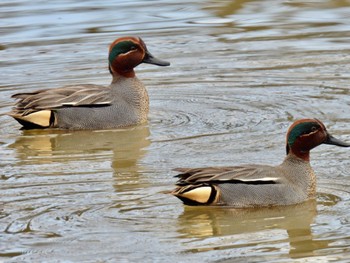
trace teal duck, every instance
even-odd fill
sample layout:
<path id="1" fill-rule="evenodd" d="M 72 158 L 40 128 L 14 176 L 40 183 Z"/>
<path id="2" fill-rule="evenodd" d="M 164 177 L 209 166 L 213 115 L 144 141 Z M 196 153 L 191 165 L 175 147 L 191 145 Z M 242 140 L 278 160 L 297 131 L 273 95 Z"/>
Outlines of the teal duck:
<path id="1" fill-rule="evenodd" d="M 104 86 L 89 84 L 65 86 L 60 88 L 39 90 L 26 93 L 19 93 L 11 96 L 18 100 L 9 115 L 14 118 L 26 129 L 40 128 L 77 129 L 106 129 L 127 127 L 140 124 L 146 122 L 149 110 L 149 100 L 147 91 L 143 84 L 135 75 L 134 68 L 142 63 L 147 63 L 162 66 L 166 66 L 171 65 L 167 62 L 156 58 L 148 51 L 146 46 L 140 37 L 123 37 L 115 40 L 110 46 L 108 59 L 109 63 L 109 70 L 112 75 L 112 83 L 108 86 Z"/>
<path id="2" fill-rule="evenodd" d="M 297 204 L 316 197 L 316 178 L 313 170 L 310 164 L 310 150 L 322 144 L 329 144 L 344 147 L 349 147 L 350 145 L 335 138 L 327 132 L 326 128 L 322 122 L 316 119 L 303 119 L 294 122 L 288 130 L 286 147 L 287 155 L 282 163 L 278 166 L 260 165 L 255 164 L 224 167 L 188 168 L 179 168 L 174 170 L 180 172 L 177 187 L 171 193 L 180 199 L 187 205 L 203 205 L 226 206 L 237 208 L 262 207 Z"/>

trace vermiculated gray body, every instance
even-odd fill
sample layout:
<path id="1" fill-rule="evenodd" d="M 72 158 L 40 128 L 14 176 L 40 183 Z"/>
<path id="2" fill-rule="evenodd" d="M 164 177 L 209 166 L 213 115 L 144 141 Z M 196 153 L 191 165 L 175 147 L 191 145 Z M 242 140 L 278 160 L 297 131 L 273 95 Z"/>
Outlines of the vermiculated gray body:
<path id="1" fill-rule="evenodd" d="M 313 171 L 309 163 L 292 155 L 287 155 L 283 163 L 277 166 L 261 165 L 246 165 L 227 167 L 215 167 L 188 169 L 184 168 L 176 170 L 184 173 L 179 175 L 180 179 L 178 183 L 178 188 L 173 191 L 173 194 L 180 198 L 186 203 L 196 205 L 195 201 L 188 199 L 186 195 L 193 190 L 202 188 L 203 189 L 210 186 L 212 189 L 206 205 L 219 205 L 239 208 L 248 207 L 258 207 L 296 204 L 315 197 L 316 185 L 316 179 Z"/>
<path id="2" fill-rule="evenodd" d="M 66 107 L 53 110 L 56 119 L 55 128 L 68 129 L 102 129 L 126 127 L 146 122 L 149 109 L 149 101 L 147 92 L 143 84 L 136 78 L 128 78 L 120 77 L 107 88 L 103 86 L 104 91 L 109 93 L 109 102 L 102 105 L 78 106 Z"/>
<path id="3" fill-rule="evenodd" d="M 19 100 L 10 115 L 26 125 L 26 121 L 22 121 L 23 117 L 38 112 L 51 112 L 50 120 L 47 125 L 48 128 L 73 129 L 104 129 L 125 127 L 140 124 L 146 121 L 149 109 L 149 99 L 147 91 L 143 84 L 139 81 L 137 77 L 129 78 L 121 76 L 114 76 L 112 83 L 109 87 L 88 84 L 84 85 L 66 86 L 61 88 L 41 90 L 30 93 L 22 93 L 14 95 Z"/>
<path id="4" fill-rule="evenodd" d="M 246 179 L 257 179 L 265 177 L 278 178 L 275 184 L 249 184 L 249 180 L 247 183 L 221 183 L 216 186 L 220 189 L 217 205 L 224 205 L 236 207 L 259 207 L 269 204 L 269 206 L 297 204 L 315 196 L 315 186 L 316 180 L 312 169 L 309 163 L 299 159 L 287 157 L 282 164 L 276 167 L 264 165 L 252 165 L 247 167 L 254 169 L 256 171 L 250 176 L 246 177 Z"/>

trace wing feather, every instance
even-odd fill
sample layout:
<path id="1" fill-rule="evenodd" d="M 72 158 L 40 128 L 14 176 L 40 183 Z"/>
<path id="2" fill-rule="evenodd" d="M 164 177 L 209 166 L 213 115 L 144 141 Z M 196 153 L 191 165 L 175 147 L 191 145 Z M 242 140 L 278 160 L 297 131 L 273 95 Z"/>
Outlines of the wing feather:
<path id="1" fill-rule="evenodd" d="M 88 84 L 86 85 L 81 85 L 67 86 L 60 88 L 39 90 L 32 92 L 14 94 L 12 97 L 18 100 L 9 115 L 16 115 L 23 116 L 42 110 L 50 110 L 65 107 L 75 107 L 84 106 L 91 107 L 109 105 L 112 103 L 110 96 L 110 87 L 99 86 L 99 85 Z"/>
<path id="2" fill-rule="evenodd" d="M 218 167 L 195 168 L 193 169 L 180 168 L 174 169 L 182 173 L 176 176 L 180 178 L 176 184 L 180 186 L 189 185 L 193 185 L 229 183 L 259 184 L 267 184 L 269 183 L 274 184 L 278 183 L 279 173 L 276 167 L 265 165 L 244 165 L 240 166 Z"/>

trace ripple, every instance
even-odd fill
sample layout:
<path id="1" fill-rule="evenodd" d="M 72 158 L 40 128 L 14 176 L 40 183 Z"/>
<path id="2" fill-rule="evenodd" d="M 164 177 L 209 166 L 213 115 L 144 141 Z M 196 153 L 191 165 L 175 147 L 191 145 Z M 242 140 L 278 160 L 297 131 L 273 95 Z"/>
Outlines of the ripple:
<path id="1" fill-rule="evenodd" d="M 349 201 L 350 199 L 350 181 L 346 179 L 324 179 L 322 178 L 318 184 L 320 193 L 320 203 L 323 205 L 335 205 L 340 202 Z"/>
<path id="2" fill-rule="evenodd" d="M 160 111 L 155 114 L 153 112 L 153 115 L 158 115 L 156 116 L 151 116 L 152 123 L 154 123 L 154 125 L 163 125 L 168 127 L 181 126 L 185 126 L 191 122 L 195 122 L 198 117 L 197 115 L 181 111 L 173 110 L 173 112 L 167 111 L 168 112 L 162 111 Z"/>

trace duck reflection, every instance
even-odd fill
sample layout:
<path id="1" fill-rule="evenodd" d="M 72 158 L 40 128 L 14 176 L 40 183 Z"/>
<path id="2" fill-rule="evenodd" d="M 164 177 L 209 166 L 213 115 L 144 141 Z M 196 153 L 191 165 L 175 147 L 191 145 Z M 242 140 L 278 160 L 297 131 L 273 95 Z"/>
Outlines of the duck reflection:
<path id="1" fill-rule="evenodd" d="M 29 163 L 36 165 L 41 163 L 60 162 L 72 161 L 77 162 L 81 160 L 90 160 L 97 163 L 105 160 L 110 157 L 111 159 L 111 166 L 114 172 L 114 176 L 117 177 L 122 173 L 127 173 L 133 176 L 138 174 L 140 169 L 138 162 L 146 153 L 146 147 L 151 144 L 149 138 L 150 133 L 148 125 L 143 125 L 127 129 L 115 130 L 83 131 L 47 130 L 23 130 L 21 134 L 13 144 L 8 147 L 16 149 L 18 155 L 19 165 L 24 165 Z"/>
<path id="2" fill-rule="evenodd" d="M 213 207 L 193 207 L 185 206 L 185 210 L 180 216 L 178 221 L 180 226 L 178 231 L 183 236 L 189 238 L 203 238 L 254 233 L 271 229 L 282 229 L 286 230 L 288 237 L 288 241 L 290 245 L 289 254 L 291 258 L 296 258 L 313 256 L 315 251 L 323 248 L 327 248 L 329 242 L 325 240 L 315 240 L 311 230 L 311 225 L 317 213 L 315 200 L 310 200 L 307 202 L 293 206 L 253 209 L 236 209 Z M 231 247 L 226 242 L 222 247 L 223 250 Z M 216 250 L 220 244 L 217 244 L 214 249 Z"/>

